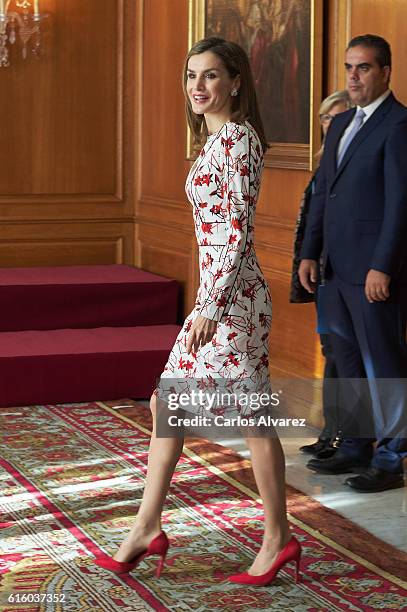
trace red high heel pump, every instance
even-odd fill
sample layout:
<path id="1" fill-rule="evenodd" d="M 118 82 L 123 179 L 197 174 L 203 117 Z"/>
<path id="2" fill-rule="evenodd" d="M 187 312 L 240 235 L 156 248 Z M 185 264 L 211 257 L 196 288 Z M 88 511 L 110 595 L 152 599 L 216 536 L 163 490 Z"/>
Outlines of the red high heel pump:
<path id="1" fill-rule="evenodd" d="M 299 569 L 301 554 L 301 547 L 296 538 L 293 536 L 277 557 L 275 561 L 267 572 L 261 575 L 251 575 L 246 572 L 230 576 L 227 581 L 239 584 L 258 586 L 266 586 L 272 582 L 281 568 L 286 564 L 294 560 L 296 564 L 296 583 L 300 582 L 300 573 Z"/>
<path id="2" fill-rule="evenodd" d="M 162 530 L 159 535 L 151 541 L 147 549 L 141 552 L 129 562 L 120 562 L 115 560 L 107 555 L 103 554 L 99 556 L 94 560 L 95 564 L 105 569 L 117 574 L 124 574 L 128 573 L 136 567 L 145 557 L 153 555 L 160 555 L 161 558 L 158 565 L 156 573 L 156 578 L 160 577 L 161 573 L 169 546 L 169 542 L 165 533 Z"/>

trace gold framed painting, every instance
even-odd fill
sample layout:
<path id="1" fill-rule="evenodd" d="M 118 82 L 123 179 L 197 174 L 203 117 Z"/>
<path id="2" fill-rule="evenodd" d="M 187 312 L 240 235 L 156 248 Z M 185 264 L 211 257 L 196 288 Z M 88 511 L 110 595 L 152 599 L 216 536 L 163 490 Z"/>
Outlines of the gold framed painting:
<path id="1" fill-rule="evenodd" d="M 320 148 L 321 136 L 319 122 L 316 114 L 321 100 L 322 84 L 322 0 L 189 0 L 189 47 L 202 38 L 210 36 L 218 36 L 239 43 L 246 51 L 250 60 L 266 136 L 270 146 L 265 158 L 265 166 L 314 170 L 314 154 Z M 188 129 L 187 157 L 192 160 L 196 156 Z"/>

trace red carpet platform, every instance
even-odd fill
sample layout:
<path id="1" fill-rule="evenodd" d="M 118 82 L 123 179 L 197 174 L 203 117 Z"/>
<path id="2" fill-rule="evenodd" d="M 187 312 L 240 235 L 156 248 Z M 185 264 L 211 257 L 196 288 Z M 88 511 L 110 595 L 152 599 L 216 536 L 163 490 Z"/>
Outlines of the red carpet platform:
<path id="1" fill-rule="evenodd" d="M 0 406 L 13 406 L 90 401 L 102 398 L 116 399 L 122 397 L 145 398 L 149 397 L 160 374 L 179 330 L 176 321 L 178 282 L 127 266 L 111 265 L 18 269 L 0 269 L 0 297 L 2 308 L 0 320 Z"/>
<path id="2" fill-rule="evenodd" d="M 122 328 L 73 329 L 41 331 L 7 332 L 1 334 L 0 359 L 1 382 L 0 389 L 0 406 L 15 405 L 28 405 L 41 403 L 41 398 L 48 398 L 47 403 L 90 401 L 96 397 L 118 398 L 122 395 L 143 398 L 149 397 L 164 366 L 179 329 L 175 324 L 155 326 Z"/>
<path id="3" fill-rule="evenodd" d="M 0 331 L 12 331 L 78 328 L 173 324 L 176 320 L 178 285 L 176 281 L 158 276 L 126 265 L 102 265 L 98 266 L 87 266 L 0 269 L 0 302 L 1 306 Z"/>

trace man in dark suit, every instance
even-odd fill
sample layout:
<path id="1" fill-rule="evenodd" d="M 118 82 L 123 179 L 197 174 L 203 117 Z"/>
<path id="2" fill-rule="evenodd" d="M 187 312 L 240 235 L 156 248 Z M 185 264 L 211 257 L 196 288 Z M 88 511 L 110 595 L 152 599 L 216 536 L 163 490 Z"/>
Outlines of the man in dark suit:
<path id="1" fill-rule="evenodd" d="M 349 412 L 343 422 L 346 438 L 335 455 L 331 459 L 309 461 L 308 467 L 316 471 L 329 474 L 360 472 L 357 476 L 347 477 L 346 484 L 360 492 L 374 492 L 403 486 L 403 460 L 407 455 L 407 359 L 405 339 L 407 298 L 407 108 L 397 101 L 389 89 L 391 66 L 391 46 L 382 38 L 371 34 L 352 39 L 347 48 L 345 64 L 348 91 L 356 107 L 334 117 L 327 135 L 315 191 L 311 201 L 299 272 L 301 283 L 310 293 L 315 290 L 318 258 L 323 255 L 325 283 L 320 289 L 319 305 L 330 333 L 340 376 L 347 383 Z M 373 427 L 370 426 L 363 389 L 363 377 L 367 377 Z M 378 443 L 373 453 L 372 443 L 375 438 Z"/>

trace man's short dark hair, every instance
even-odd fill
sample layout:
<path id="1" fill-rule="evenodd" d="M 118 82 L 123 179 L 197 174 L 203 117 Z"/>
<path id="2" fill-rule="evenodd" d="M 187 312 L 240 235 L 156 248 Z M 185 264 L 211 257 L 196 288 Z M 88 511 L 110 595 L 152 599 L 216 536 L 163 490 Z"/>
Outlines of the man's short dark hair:
<path id="1" fill-rule="evenodd" d="M 353 47 L 360 46 L 372 48 L 376 51 L 376 59 L 380 67 L 389 66 L 391 69 L 391 49 L 389 43 L 383 38 L 379 36 L 370 34 L 355 37 L 350 41 L 348 45 L 347 50 Z"/>

